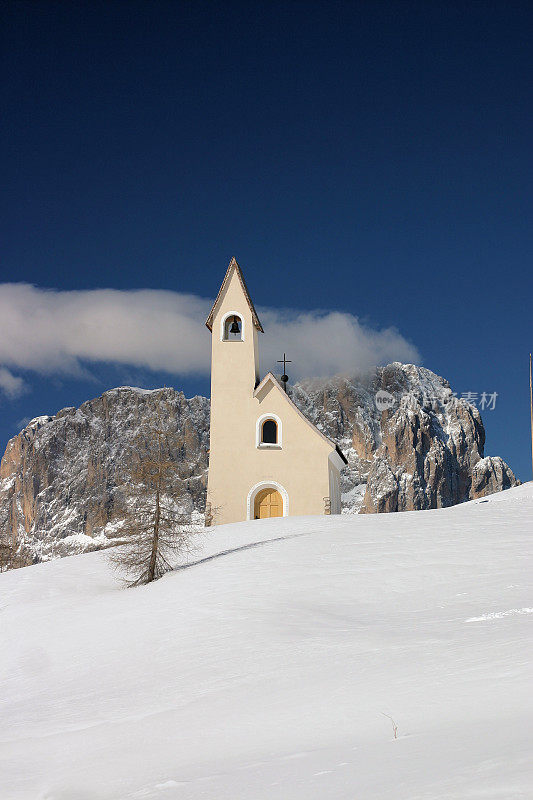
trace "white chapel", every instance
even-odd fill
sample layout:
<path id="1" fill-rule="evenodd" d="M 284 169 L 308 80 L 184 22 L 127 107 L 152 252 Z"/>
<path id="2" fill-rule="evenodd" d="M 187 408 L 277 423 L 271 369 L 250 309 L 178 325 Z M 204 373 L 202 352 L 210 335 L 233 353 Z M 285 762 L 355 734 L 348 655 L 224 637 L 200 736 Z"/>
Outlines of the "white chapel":
<path id="1" fill-rule="evenodd" d="M 233 257 L 206 323 L 212 337 L 210 445 L 206 514 L 206 524 L 222 524 L 278 516 L 340 514 L 340 471 L 347 462 L 337 445 L 320 432 L 297 408 L 278 379 L 270 372 L 260 379 L 258 359 L 258 336 L 263 330 L 237 261 Z"/>

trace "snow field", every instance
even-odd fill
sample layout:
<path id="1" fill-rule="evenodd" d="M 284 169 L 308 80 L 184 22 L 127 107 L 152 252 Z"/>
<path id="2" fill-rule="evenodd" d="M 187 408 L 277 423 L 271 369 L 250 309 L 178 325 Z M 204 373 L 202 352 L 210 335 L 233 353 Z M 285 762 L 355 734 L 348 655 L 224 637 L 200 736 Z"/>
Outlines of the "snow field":
<path id="1" fill-rule="evenodd" d="M 490 497 L 445 510 L 374 516 L 287 518 L 220 527 L 200 536 L 195 555 L 156 584 L 131 590 L 120 589 L 101 552 L 71 557 L 0 575 L 0 689 L 0 800 L 114 800 L 130 798 L 244 800 L 408 800 L 491 798 L 504 800 L 533 797 L 533 771 L 529 760 L 532 718 L 529 630 L 533 621 L 530 579 L 533 490 L 532 483 Z"/>

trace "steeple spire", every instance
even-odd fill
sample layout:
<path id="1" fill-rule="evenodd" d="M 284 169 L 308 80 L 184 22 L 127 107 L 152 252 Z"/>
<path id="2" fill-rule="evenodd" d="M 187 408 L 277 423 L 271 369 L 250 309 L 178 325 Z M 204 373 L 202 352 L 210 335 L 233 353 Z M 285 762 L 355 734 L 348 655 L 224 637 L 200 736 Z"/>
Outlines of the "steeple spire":
<path id="1" fill-rule="evenodd" d="M 252 316 L 252 321 L 255 328 L 260 332 L 264 332 L 248 290 L 245 281 L 242 271 L 235 257 L 232 257 L 225 276 L 216 299 L 212 307 L 206 322 L 207 328 L 212 332 L 212 325 L 214 316 L 225 289 L 231 278 L 232 273 L 235 271 L 238 277 Z"/>

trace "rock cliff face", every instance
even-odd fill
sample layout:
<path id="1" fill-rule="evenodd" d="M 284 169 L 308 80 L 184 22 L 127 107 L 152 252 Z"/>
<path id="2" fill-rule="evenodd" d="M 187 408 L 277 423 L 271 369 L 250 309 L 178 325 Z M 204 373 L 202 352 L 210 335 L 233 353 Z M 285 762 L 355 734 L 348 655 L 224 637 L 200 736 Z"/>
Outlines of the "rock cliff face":
<path id="1" fill-rule="evenodd" d="M 8 443 L 0 468 L 0 526 L 24 547 L 33 561 L 96 549 L 106 545 L 120 526 L 123 505 L 128 502 L 127 472 L 143 452 L 149 452 L 153 444 L 153 429 L 165 431 L 162 441 L 162 457 L 178 463 L 174 483 L 185 486 L 185 507 L 192 515 L 195 509 L 203 508 L 207 475 L 209 428 L 209 401 L 203 397 L 188 399 L 182 393 L 169 388 L 151 391 L 125 387 L 109 391 L 77 408 L 66 408 L 53 417 L 38 417 Z"/>
<path id="2" fill-rule="evenodd" d="M 163 430 L 163 457 L 177 463 L 176 484 L 186 488 L 180 501 L 197 522 L 204 511 L 209 445 L 209 400 L 201 397 L 188 398 L 171 388 L 149 391 L 126 387 L 112 390 L 76 409 L 67 407 L 54 416 L 38 417 L 9 442 L 0 467 L 0 530 L 14 540 L 29 560 L 39 560 L 105 547 L 119 531 L 124 504 L 132 501 L 124 477 L 125 467 L 139 459 L 139 454 L 153 446 L 153 429 Z M 333 379 L 304 381 L 291 388 L 291 397 L 305 415 L 330 437 L 339 443 L 350 462 L 342 475 L 343 513 L 373 513 L 433 508 L 451 505 L 516 485 L 512 470 L 499 458 L 483 457 L 485 435 L 478 409 L 455 397 L 446 381 L 426 369 L 394 363 L 364 378 L 337 377 Z M 378 392 L 381 401 L 379 409 L 375 402 Z"/>
<path id="3" fill-rule="evenodd" d="M 502 490 L 510 488 L 518 484 L 514 475 L 506 463 L 499 457 L 491 457 L 489 456 L 479 460 L 475 465 L 472 472 L 471 498 L 473 499 L 486 496 Z"/>
<path id="4" fill-rule="evenodd" d="M 485 434 L 478 408 L 454 396 L 447 381 L 424 368 L 393 363 L 362 379 L 340 377 L 326 382 L 308 381 L 293 387 L 293 398 L 301 408 L 325 433 L 338 441 L 350 462 L 343 475 L 344 509 L 365 513 L 390 512 L 445 507 L 516 485 L 515 475 L 501 458 L 483 458 Z M 381 400 L 379 409 L 375 399 Z"/>

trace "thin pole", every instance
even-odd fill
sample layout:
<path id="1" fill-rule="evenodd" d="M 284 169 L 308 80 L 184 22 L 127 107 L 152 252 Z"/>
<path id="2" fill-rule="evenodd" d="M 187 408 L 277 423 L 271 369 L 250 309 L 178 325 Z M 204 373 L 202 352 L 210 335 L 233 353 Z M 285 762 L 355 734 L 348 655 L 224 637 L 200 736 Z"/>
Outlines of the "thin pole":
<path id="1" fill-rule="evenodd" d="M 533 391 L 532 368 L 532 355 L 530 352 L 530 358 L 529 362 L 530 370 L 530 409 L 531 431 L 531 437 L 532 459 L 532 476 L 533 474 Z"/>
<path id="2" fill-rule="evenodd" d="M 286 354 L 284 353 L 283 361 L 279 360 L 278 359 L 277 363 L 283 363 L 283 374 L 281 378 L 281 380 L 283 384 L 285 392 L 287 393 L 287 385 L 288 377 L 286 374 L 286 364 L 288 363 L 292 363 L 291 360 L 286 359 Z"/>

